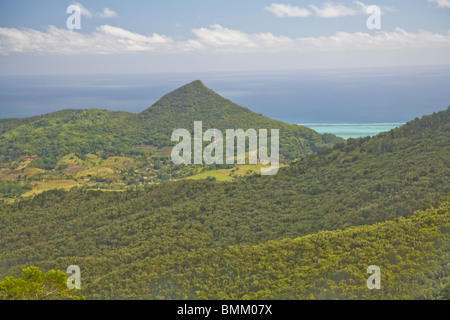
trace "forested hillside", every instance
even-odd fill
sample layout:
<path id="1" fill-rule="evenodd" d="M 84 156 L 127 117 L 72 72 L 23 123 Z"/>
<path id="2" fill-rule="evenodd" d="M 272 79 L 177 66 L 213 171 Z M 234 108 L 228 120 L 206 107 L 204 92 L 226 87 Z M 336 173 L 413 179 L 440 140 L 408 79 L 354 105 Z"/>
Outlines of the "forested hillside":
<path id="1" fill-rule="evenodd" d="M 109 193 L 90 191 L 49 191 L 30 199 L 0 208 L 0 248 L 0 278 L 19 274 L 24 267 L 34 265 L 46 270 L 75 264 L 80 266 L 86 286 L 86 298 L 114 297 L 165 298 L 277 298 L 346 298 L 369 297 L 361 288 L 360 280 L 367 276 L 360 268 L 373 257 L 377 257 L 389 276 L 390 285 L 378 297 L 440 297 L 448 272 L 448 202 L 424 215 L 411 218 L 413 211 L 439 206 L 449 195 L 450 123 L 450 109 L 409 122 L 401 127 L 373 138 L 355 139 L 305 158 L 271 176 L 253 176 L 233 183 L 197 181 L 183 181 L 151 187 L 146 190 Z M 408 281 L 419 289 L 416 293 L 397 285 L 402 281 Z M 381 225 L 363 226 L 394 219 L 398 220 Z M 286 248 L 286 252 L 274 250 L 270 247 Z M 351 230 L 339 231 L 352 226 L 362 226 Z M 203 266 L 203 261 L 210 261 L 211 265 Z M 313 235 L 324 230 L 337 230 Z"/>
<path id="2" fill-rule="evenodd" d="M 412 218 L 402 218 L 369 226 L 352 227 L 342 231 L 328 231 L 298 238 L 269 242 L 262 245 L 251 246 L 245 245 L 214 249 L 204 249 L 161 256 L 156 259 L 147 258 L 96 279 L 86 290 L 91 297 L 101 298 L 164 299 L 439 299 L 450 299 L 450 202 L 446 201 L 440 207 L 417 212 Z M 378 265 L 381 275 L 381 290 L 368 290 L 366 283 L 369 276 L 366 271 L 369 265 Z"/>
<path id="3" fill-rule="evenodd" d="M 21 119 L 0 119 L 0 167 L 9 164 L 13 161 L 33 156 L 39 157 L 39 167 L 54 169 L 61 157 L 73 153 L 78 155 L 97 154 L 104 158 L 121 155 L 134 155 L 139 153 L 138 146 L 145 145 L 159 147 L 171 146 L 175 144 L 170 140 L 173 130 L 183 128 L 193 131 L 194 121 L 203 121 L 205 130 L 211 128 L 224 129 L 280 129 L 280 153 L 285 161 L 297 159 L 342 141 L 342 139 L 330 134 L 321 135 L 311 129 L 295 125 L 291 125 L 262 116 L 223 98 L 206 87 L 202 82 L 197 80 L 182 87 L 166 95 L 149 108 L 139 114 L 124 112 L 115 112 L 97 109 L 77 110 L 65 110 L 45 115 Z"/>

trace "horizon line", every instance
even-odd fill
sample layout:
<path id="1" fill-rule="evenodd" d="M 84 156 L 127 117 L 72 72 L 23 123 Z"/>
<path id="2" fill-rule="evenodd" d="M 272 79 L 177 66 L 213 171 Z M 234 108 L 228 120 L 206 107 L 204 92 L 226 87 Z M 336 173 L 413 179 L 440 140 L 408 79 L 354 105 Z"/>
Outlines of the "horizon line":
<path id="1" fill-rule="evenodd" d="M 402 125 L 407 123 L 405 122 L 400 123 L 395 122 L 397 123 L 342 123 L 344 124 L 336 123 L 297 123 L 297 125 L 308 126 L 387 126 Z"/>

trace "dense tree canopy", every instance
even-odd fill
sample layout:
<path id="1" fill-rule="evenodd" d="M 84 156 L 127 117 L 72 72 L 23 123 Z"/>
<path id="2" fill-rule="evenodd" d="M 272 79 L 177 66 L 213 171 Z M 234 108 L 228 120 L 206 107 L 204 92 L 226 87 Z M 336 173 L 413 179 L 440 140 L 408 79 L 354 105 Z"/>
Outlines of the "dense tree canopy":
<path id="1" fill-rule="evenodd" d="M 149 187 L 144 191 L 106 192 L 82 190 L 67 192 L 60 190 L 48 191 L 31 199 L 0 207 L 0 278 L 16 275 L 26 266 L 35 265 L 45 270 L 66 268 L 73 264 L 80 265 L 88 298 L 348 298 L 443 298 L 448 290 L 448 267 L 449 223 L 448 218 L 450 109 L 411 122 L 401 127 L 373 138 L 353 139 L 305 158 L 281 170 L 276 176 L 252 176 L 235 182 L 183 181 Z M 361 284 L 367 277 L 364 267 L 378 263 L 386 273 L 385 286 L 381 292 L 366 292 Z M 428 212 L 412 212 L 429 208 Z"/>
<path id="2" fill-rule="evenodd" d="M 2 281 L 0 281 L 0 300 L 61 300 L 84 299 L 84 297 L 75 295 L 77 289 L 69 290 L 67 287 L 67 276 L 60 271 L 55 270 L 51 270 L 46 274 L 36 267 L 28 267 L 22 271 L 22 275 L 20 278 L 8 277 Z"/>

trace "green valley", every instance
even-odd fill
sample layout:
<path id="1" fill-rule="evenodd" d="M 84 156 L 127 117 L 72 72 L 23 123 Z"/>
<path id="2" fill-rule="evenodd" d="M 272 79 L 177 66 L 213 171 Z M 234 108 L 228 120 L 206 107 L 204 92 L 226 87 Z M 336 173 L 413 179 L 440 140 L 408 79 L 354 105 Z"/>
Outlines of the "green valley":
<path id="1" fill-rule="evenodd" d="M 80 266 L 85 286 L 81 293 L 88 299 L 118 298 L 123 299 L 277 299 L 406 299 L 410 298 L 447 299 L 449 274 L 448 261 L 450 150 L 450 108 L 412 121 L 401 127 L 370 138 L 352 139 L 303 158 L 282 169 L 274 176 L 249 175 L 231 182 L 195 180 L 185 180 L 150 186 L 143 190 L 129 190 L 125 192 L 103 192 L 91 190 L 47 191 L 35 197 L 0 207 L 0 245 L 0 278 L 19 275 L 24 268 L 35 265 L 43 270 L 64 269 L 73 264 Z M 386 286 L 380 291 L 369 291 L 364 287 L 368 264 L 380 265 Z M 129 160 L 119 157 L 119 164 Z"/>
<path id="2" fill-rule="evenodd" d="M 205 86 L 202 82 L 197 80 L 167 94 L 149 108 L 138 114 L 95 109 L 79 110 L 65 110 L 49 114 L 27 118 L 0 120 L 0 180 L 9 181 L 20 186 L 32 186 L 32 191 L 28 190 L 0 193 L 0 198 L 7 199 L 32 196 L 44 191 L 60 187 L 67 189 L 75 187 L 108 190 L 142 189 L 149 185 L 171 181 L 192 176 L 196 179 L 208 176 L 207 171 L 233 169 L 232 165 L 209 166 L 205 165 L 187 166 L 172 166 L 170 156 L 174 142 L 170 140 L 172 131 L 181 127 L 192 131 L 194 121 L 201 119 L 204 124 L 204 129 L 213 128 L 224 130 L 229 128 L 242 129 L 257 128 L 280 129 L 280 161 L 286 164 L 343 141 L 342 139 L 330 134 L 321 135 L 308 128 L 276 121 L 255 113 L 220 96 Z M 229 172 L 220 180 L 233 180 Z M 223 172 L 210 173 L 210 176 L 221 176 Z M 249 175 L 255 171 L 250 169 Z"/>

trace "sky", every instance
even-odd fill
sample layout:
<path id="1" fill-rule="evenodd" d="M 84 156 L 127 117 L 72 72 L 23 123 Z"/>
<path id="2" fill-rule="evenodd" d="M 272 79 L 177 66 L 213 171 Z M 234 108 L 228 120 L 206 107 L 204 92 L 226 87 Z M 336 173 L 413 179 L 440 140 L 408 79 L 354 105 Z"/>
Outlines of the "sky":
<path id="1" fill-rule="evenodd" d="M 46 0 L 1 0 L 0 5 L 0 75 L 89 74 L 116 74 L 168 72 L 191 72 L 306 69 L 311 68 L 347 68 L 450 65 L 450 0 L 347 1 L 251 0 L 216 0 L 122 1 L 84 0 L 76 1 Z M 367 21 L 371 15 L 366 9 L 371 5 L 379 6 L 381 12 L 379 29 L 369 29 Z M 76 12 L 67 10 L 71 4 L 80 7 L 80 29 L 69 30 L 67 20 Z"/>
<path id="2" fill-rule="evenodd" d="M 68 0 L 0 0 L 0 118 L 30 116 L 70 108 L 98 108 L 136 112 L 146 109 L 163 95 L 191 81 L 199 79 L 222 96 L 259 113 L 288 122 L 334 122 L 338 123 L 401 122 L 445 109 L 450 103 L 450 0 L 363 0 L 359 1 L 265 0 L 167 0 L 154 1 L 128 0 Z M 373 6 L 379 8 L 380 18 L 374 16 Z"/>

